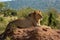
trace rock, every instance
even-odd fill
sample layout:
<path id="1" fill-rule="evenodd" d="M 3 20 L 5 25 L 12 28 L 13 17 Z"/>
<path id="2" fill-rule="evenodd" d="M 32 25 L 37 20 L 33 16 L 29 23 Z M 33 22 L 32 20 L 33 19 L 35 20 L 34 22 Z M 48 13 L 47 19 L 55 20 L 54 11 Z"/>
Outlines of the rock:
<path id="1" fill-rule="evenodd" d="M 35 27 L 31 28 L 24 28 L 22 29 L 16 28 L 15 31 L 13 31 L 11 38 L 14 40 L 60 40 L 60 34 L 55 30 L 48 27 Z"/>
<path id="2" fill-rule="evenodd" d="M 60 34 L 60 30 L 56 30 L 56 32 Z"/>

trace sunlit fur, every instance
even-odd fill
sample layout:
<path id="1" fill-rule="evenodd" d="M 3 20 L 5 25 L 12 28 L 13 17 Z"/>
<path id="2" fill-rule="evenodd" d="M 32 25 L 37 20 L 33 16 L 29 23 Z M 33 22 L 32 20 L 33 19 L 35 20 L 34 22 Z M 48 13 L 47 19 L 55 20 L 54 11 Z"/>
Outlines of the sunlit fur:
<path id="1" fill-rule="evenodd" d="M 15 28 L 24 28 L 35 27 L 40 26 L 40 20 L 42 19 L 42 15 L 41 11 L 37 10 L 36 10 L 32 12 L 25 18 L 21 18 L 11 22 L 7 25 L 6 30 L 5 30 L 3 38 L 6 38 L 4 37 L 9 35 L 10 32 L 11 34 L 11 31 Z"/>

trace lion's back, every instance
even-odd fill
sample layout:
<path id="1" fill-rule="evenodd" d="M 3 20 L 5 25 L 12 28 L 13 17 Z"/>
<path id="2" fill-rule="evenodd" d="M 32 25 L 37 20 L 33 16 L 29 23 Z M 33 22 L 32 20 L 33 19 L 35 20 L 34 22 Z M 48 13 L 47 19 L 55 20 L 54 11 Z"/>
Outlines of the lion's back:
<path id="1" fill-rule="evenodd" d="M 19 19 L 15 20 L 11 22 L 8 24 L 8 28 L 10 28 L 14 26 L 19 28 L 20 26 L 20 28 L 29 27 L 30 26 L 31 27 L 33 25 L 31 21 L 27 19 Z"/>

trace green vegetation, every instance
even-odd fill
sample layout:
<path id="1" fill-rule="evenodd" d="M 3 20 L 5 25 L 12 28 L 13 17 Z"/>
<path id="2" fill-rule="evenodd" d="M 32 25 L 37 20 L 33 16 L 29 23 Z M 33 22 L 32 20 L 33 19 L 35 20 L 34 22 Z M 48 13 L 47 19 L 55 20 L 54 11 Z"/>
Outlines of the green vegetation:
<path id="1" fill-rule="evenodd" d="M 27 8 L 23 8 L 19 10 L 14 10 L 9 8 L 5 8 L 5 4 L 4 3 L 0 3 L 0 34 L 3 30 L 4 32 L 4 30 L 9 22 L 13 20 L 15 20 L 16 16 L 18 18 L 22 17 L 26 17 L 28 14 L 34 10 L 37 10 L 29 7 Z M 46 12 L 42 12 L 43 16 L 43 20 L 41 22 L 42 25 L 46 25 L 56 29 L 60 29 L 60 21 L 59 17 L 60 19 L 60 14 L 58 13 L 56 9 L 48 9 L 50 10 Z M 12 19 L 12 17 L 13 17 L 13 18 Z M 15 18 L 14 19 L 14 17 L 15 17 Z"/>
<path id="2" fill-rule="evenodd" d="M 17 14 L 16 10 L 11 9 L 2 10 L 5 12 L 3 13 L 5 17 L 8 16 L 16 16 Z"/>
<path id="3" fill-rule="evenodd" d="M 31 12 L 35 9 L 29 7 L 27 8 L 23 8 L 17 11 L 17 15 L 20 19 L 20 17 L 25 17 Z"/>
<path id="4" fill-rule="evenodd" d="M 5 29 L 7 25 L 10 21 L 15 20 L 17 18 L 25 17 L 31 12 L 34 10 L 35 10 L 37 9 L 29 8 L 31 7 L 25 8 L 23 8 L 19 10 L 15 10 L 8 8 L 4 8 L 6 7 L 4 3 L 0 3 L 0 33 L 2 33 Z M 60 15 L 57 11 L 56 9 L 48 9 L 50 10 L 46 12 L 42 12 L 43 16 L 43 20 L 41 21 L 41 25 L 46 25 L 51 27 L 52 28 L 56 29 L 60 29 Z M 5 40 L 9 40 L 11 39 L 7 37 L 7 39 Z"/>
<path id="5" fill-rule="evenodd" d="M 58 14 L 57 10 L 53 9 L 50 9 L 47 13 L 43 13 L 43 21 L 42 19 L 41 24 L 43 24 L 49 26 L 53 28 L 57 28 L 55 29 L 59 28 L 57 27 L 60 21 L 56 19 L 58 19 Z"/>
<path id="6" fill-rule="evenodd" d="M 54 26 L 54 29 L 56 25 L 57 27 L 57 21 L 59 20 L 56 20 L 58 16 L 56 10 L 54 10 L 52 9 L 49 13 L 48 24 L 48 26 Z"/>

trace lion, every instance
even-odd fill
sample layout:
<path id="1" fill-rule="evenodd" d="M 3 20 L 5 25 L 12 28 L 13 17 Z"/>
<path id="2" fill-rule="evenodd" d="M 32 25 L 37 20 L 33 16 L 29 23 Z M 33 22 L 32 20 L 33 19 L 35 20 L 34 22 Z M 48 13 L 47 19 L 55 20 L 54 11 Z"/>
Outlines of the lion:
<path id="1" fill-rule="evenodd" d="M 12 29 L 17 28 L 24 28 L 35 27 L 40 26 L 40 22 L 42 18 L 42 14 L 40 10 L 36 10 L 32 12 L 28 14 L 29 15 L 25 18 L 21 18 L 13 21 L 8 24 L 4 33 L 4 36 L 5 36 L 10 33 L 11 33 Z M 2 37 L 4 38 L 6 37 Z"/>

